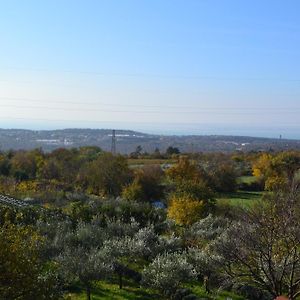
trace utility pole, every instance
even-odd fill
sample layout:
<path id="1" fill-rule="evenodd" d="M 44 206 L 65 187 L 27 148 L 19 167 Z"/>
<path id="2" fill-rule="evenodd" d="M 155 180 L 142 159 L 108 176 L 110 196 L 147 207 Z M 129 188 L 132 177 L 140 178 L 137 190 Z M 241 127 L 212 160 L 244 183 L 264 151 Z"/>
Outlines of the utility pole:
<path id="1" fill-rule="evenodd" d="M 112 139 L 111 148 L 111 152 L 114 156 L 116 153 L 116 131 L 114 130 L 112 130 Z"/>

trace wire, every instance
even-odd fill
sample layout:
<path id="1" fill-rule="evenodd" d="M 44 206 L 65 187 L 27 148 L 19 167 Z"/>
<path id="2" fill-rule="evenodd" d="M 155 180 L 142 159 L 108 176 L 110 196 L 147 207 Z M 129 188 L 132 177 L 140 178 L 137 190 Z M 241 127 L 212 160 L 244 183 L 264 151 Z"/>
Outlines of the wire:
<path id="1" fill-rule="evenodd" d="M 43 101 L 45 101 L 56 104 L 82 105 L 96 106 L 96 105 L 112 107 L 125 107 L 148 108 L 173 109 L 182 109 L 187 108 L 194 109 L 198 109 L 202 111 L 229 110 L 235 110 L 233 111 L 242 110 L 278 110 L 282 111 L 289 110 L 293 111 L 300 110 L 300 107 L 205 107 L 185 105 L 184 106 L 176 105 L 151 105 L 129 104 L 112 104 L 100 102 L 79 102 L 58 100 L 48 99 L 24 98 L 6 97 L 0 97 L 0 100 L 7 100 L 25 102 L 36 102 L 40 103 Z M 91 111 L 116 112 L 136 112 L 134 111 L 126 111 L 120 110 L 116 111 L 112 110 L 104 110 L 102 109 L 98 110 L 95 108 L 90 109 L 82 108 L 78 109 L 70 108 L 62 108 L 62 110 L 75 111 Z M 7 106 L 7 107 L 24 108 L 34 108 L 49 109 L 53 109 L 57 110 L 58 108 L 49 107 L 45 106 L 24 106 L 9 104 L 0 104 L 2 107 Z M 156 113 L 161 111 L 145 111 L 148 113 Z M 187 112 L 181 111 L 181 113 L 189 113 L 191 112 Z M 199 112 L 192 111 L 191 113 L 197 113 Z M 143 111 L 135 111 L 141 113 Z"/>
<path id="2" fill-rule="evenodd" d="M 170 111 L 154 110 L 150 111 L 144 110 L 122 110 L 108 109 L 104 109 L 90 108 L 92 109 L 80 108 L 55 107 L 45 106 L 38 106 L 18 105 L 4 104 L 0 106 L 3 107 L 11 108 L 34 109 L 50 110 L 59 111 L 64 111 L 68 112 L 72 111 L 77 112 L 92 112 L 115 113 L 123 113 L 154 114 L 197 114 L 210 113 L 216 115 L 242 115 L 261 114 L 265 115 L 264 111 L 249 111 L 248 109 L 241 111 L 220 111 L 223 110 L 218 108 L 214 109 L 203 109 L 200 111 Z M 296 109 L 292 109 L 287 113 L 294 113 L 298 114 L 300 112 Z M 282 110 L 272 112 L 282 114 Z"/>
<path id="3" fill-rule="evenodd" d="M 54 119 L 42 118 L 14 117 L 0 116 L 1 120 L 3 119 L 8 120 L 15 120 L 36 121 L 54 122 L 83 123 L 96 123 L 101 124 L 106 123 L 110 124 L 114 123 L 125 123 L 132 124 L 130 123 L 139 124 L 147 124 L 151 125 L 154 123 L 148 122 L 135 122 L 121 121 L 123 122 L 117 121 L 118 122 L 110 121 L 105 121 L 81 119 L 68 120 L 66 119 Z M 282 123 L 277 122 L 275 126 L 295 126 L 299 127 L 299 122 L 280 122 Z M 249 126 L 255 126 L 256 130 L 257 129 L 265 129 L 261 126 L 269 125 L 271 124 L 267 124 L 259 123 L 261 124 L 256 125 L 252 122 L 245 125 L 248 127 Z M 192 126 L 197 126 L 206 125 L 210 123 L 181 123 L 180 126 L 184 126 L 186 125 Z M 224 127 L 224 123 L 215 123 L 214 126 L 216 127 L 221 126 L 219 127 Z M 162 125 L 171 125 L 173 124 L 178 125 L 177 123 L 158 123 Z M 240 126 L 240 123 L 231 123 L 233 124 L 228 124 L 231 126 Z M 257 125 L 259 125 L 259 128 L 256 128 Z"/>
<path id="4" fill-rule="evenodd" d="M 230 77 L 199 75 L 169 75 L 157 74 L 135 73 L 109 73 L 93 71 L 71 70 L 60 70 L 58 71 L 40 68 L 41 69 L 21 68 L 16 68 L 11 67 L 7 68 L 2 68 L 2 70 L 27 71 L 33 72 L 56 73 L 71 73 L 87 75 L 101 76 L 124 77 L 134 77 L 149 78 L 172 79 L 195 80 L 202 80 L 225 81 L 259 81 L 294 82 L 300 82 L 300 78 L 270 78 L 264 77 L 266 78 L 246 77 Z"/>

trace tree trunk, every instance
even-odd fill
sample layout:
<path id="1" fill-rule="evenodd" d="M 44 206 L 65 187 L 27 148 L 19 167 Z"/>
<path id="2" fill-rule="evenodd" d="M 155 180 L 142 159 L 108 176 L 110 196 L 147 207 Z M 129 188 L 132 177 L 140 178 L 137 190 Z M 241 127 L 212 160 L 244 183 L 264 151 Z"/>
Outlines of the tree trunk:
<path id="1" fill-rule="evenodd" d="M 120 272 L 119 275 L 119 289 L 122 289 L 123 287 L 123 279 L 122 272 Z"/>
<path id="2" fill-rule="evenodd" d="M 87 285 L 86 288 L 86 297 L 87 295 L 86 299 L 88 300 L 91 300 L 91 292 L 90 285 Z"/>

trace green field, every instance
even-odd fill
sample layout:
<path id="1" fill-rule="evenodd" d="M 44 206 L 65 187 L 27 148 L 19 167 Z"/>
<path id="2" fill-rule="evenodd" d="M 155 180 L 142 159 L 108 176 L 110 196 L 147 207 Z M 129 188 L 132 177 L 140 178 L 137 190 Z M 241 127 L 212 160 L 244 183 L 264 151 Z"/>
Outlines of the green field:
<path id="1" fill-rule="evenodd" d="M 240 191 L 236 191 L 238 192 L 230 193 L 225 193 L 217 195 L 217 203 L 222 204 L 229 204 L 235 206 L 246 207 L 244 208 L 250 207 L 257 201 L 261 199 L 264 193 L 265 192 L 260 192 Z"/>

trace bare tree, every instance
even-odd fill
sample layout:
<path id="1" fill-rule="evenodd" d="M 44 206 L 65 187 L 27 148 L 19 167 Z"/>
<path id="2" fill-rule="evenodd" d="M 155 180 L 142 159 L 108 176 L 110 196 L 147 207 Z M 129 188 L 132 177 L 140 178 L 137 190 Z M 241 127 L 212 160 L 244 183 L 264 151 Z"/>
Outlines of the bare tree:
<path id="1" fill-rule="evenodd" d="M 270 293 L 275 297 L 280 295 L 287 294 L 290 300 L 296 299 L 300 294 L 300 229 L 299 218 L 300 214 L 299 191 L 294 189 L 288 194 L 279 194 L 274 195 L 248 211 L 243 211 L 241 215 L 241 221 L 233 225 L 218 238 L 211 246 L 217 253 L 223 257 L 222 264 L 223 270 L 236 281 L 253 284 Z"/>

